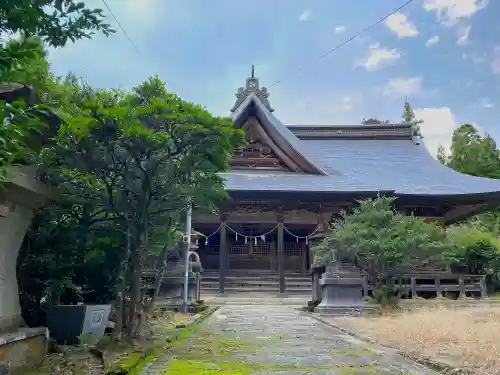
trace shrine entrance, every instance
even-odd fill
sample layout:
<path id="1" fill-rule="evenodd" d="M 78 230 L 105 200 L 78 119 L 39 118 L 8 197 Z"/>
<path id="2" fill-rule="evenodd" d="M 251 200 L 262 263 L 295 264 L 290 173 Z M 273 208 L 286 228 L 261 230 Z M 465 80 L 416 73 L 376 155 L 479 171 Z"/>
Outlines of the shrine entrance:
<path id="1" fill-rule="evenodd" d="M 278 243 L 279 239 L 278 230 L 279 224 L 256 224 L 226 223 L 225 232 L 212 227 L 210 232 L 208 226 L 198 226 L 197 230 L 209 237 L 200 239 L 198 252 L 205 270 L 219 270 L 220 263 L 221 244 L 225 243 L 226 249 L 225 269 L 230 270 L 255 270 L 278 271 Z M 283 225 L 283 234 L 284 252 L 283 257 L 284 269 L 289 272 L 306 271 L 310 268 L 310 249 L 308 236 L 314 228 L 294 225 Z M 226 236 L 226 241 L 221 241 L 221 234 Z"/>

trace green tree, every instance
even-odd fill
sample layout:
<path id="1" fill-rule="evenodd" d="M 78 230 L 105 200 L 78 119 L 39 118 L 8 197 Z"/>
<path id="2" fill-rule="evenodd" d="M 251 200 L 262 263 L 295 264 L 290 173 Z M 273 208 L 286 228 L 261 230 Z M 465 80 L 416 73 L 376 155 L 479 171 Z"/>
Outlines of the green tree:
<path id="1" fill-rule="evenodd" d="M 377 119 L 377 118 L 372 117 L 367 119 L 365 118 L 362 119 L 362 124 L 366 125 L 370 125 L 375 124 L 373 125 L 380 124 L 387 124 L 390 122 L 387 120 L 382 121 Z"/>
<path id="2" fill-rule="evenodd" d="M 329 232 L 322 243 L 313 249 L 315 256 L 322 263 L 328 263 L 334 259 L 345 258 L 354 262 L 354 264 L 366 272 L 374 284 L 376 289 L 392 285 L 392 280 L 406 270 L 430 266 L 441 265 L 444 260 L 442 254 L 448 246 L 448 241 L 445 230 L 436 223 L 429 223 L 410 215 L 403 215 L 396 212 L 392 209 L 393 198 L 385 197 L 361 201 L 352 213 L 344 213 L 341 218 L 334 222 Z"/>
<path id="3" fill-rule="evenodd" d="M 17 66 L 5 72 L 2 77 L 5 81 L 0 83 L 0 142 L 0 180 L 7 178 L 7 171 L 13 166 L 22 164 L 34 156 L 40 144 L 34 144 L 33 140 L 40 139 L 40 131 L 46 131 L 48 127 L 57 125 L 57 118 L 49 108 L 43 104 L 44 95 L 50 88 L 53 82 L 48 69 L 45 52 L 39 40 L 33 38 L 30 42 L 33 53 L 32 57 L 27 64 Z M 5 49 L 21 44 L 20 40 L 10 40 Z"/>
<path id="4" fill-rule="evenodd" d="M 421 120 L 417 120 L 414 112 L 412 107 L 411 106 L 408 102 L 409 101 L 405 101 L 404 105 L 404 109 L 402 117 L 403 119 L 403 123 L 411 125 L 413 135 L 416 136 L 422 137 L 421 131 L 420 128 L 420 124 L 424 122 Z"/>
<path id="5" fill-rule="evenodd" d="M 76 195 L 93 202 L 115 216 L 122 224 L 125 232 L 126 244 L 121 260 L 118 282 L 117 301 L 119 308 L 123 308 L 123 297 L 126 290 L 130 290 L 130 304 L 127 334 L 134 336 L 137 332 L 141 293 L 141 276 L 143 261 L 150 246 L 151 226 L 168 225 L 169 220 L 175 221 L 190 201 L 197 207 L 209 209 L 216 201 L 225 198 L 223 182 L 217 173 L 227 169 L 229 157 L 234 148 L 243 143 L 243 133 L 233 127 L 230 119 L 214 117 L 200 106 L 185 101 L 177 96 L 166 91 L 164 83 L 156 77 L 152 77 L 129 93 L 105 90 L 90 90 L 82 89 L 76 93 L 73 104 L 64 105 L 61 114 L 66 121 L 60 128 L 55 146 L 45 149 L 42 155 L 45 168 L 46 180 L 63 188 L 68 195 Z M 117 322 L 117 328 L 121 329 L 121 322 Z"/>
<path id="6" fill-rule="evenodd" d="M 441 143 L 438 147 L 437 154 L 437 158 L 442 164 L 446 165 L 448 156 L 447 155 L 444 147 Z"/>
<path id="7" fill-rule="evenodd" d="M 500 178 L 500 153 L 493 138 L 489 134 L 481 135 L 473 125 L 469 124 L 464 124 L 455 130 L 452 139 L 451 152 L 446 161 L 446 165 L 460 172 L 475 176 L 493 178 Z"/>
<path id="8" fill-rule="evenodd" d="M 492 231 L 486 226 L 484 226 L 481 220 L 477 220 L 471 224 L 458 226 L 448 229 L 454 246 L 450 247 L 447 253 L 447 258 L 451 260 L 452 271 L 460 272 L 468 274 L 483 275 L 487 275 L 487 284 L 492 291 L 497 291 L 500 287 L 500 242 Z"/>
<path id="9" fill-rule="evenodd" d="M 0 38 L 0 81 L 4 80 L 2 75 L 20 64 L 25 64 L 37 53 L 29 39 L 34 36 L 40 37 L 44 43 L 54 47 L 63 47 L 69 40 L 73 41 L 84 38 L 89 38 L 96 32 L 101 32 L 107 35 L 115 32 L 103 21 L 104 17 L 101 9 L 90 9 L 82 2 L 71 0 L 3 0 L 0 6 L 0 34 L 10 36 L 14 34 L 21 34 L 21 43 L 6 48 L 3 42 Z"/>

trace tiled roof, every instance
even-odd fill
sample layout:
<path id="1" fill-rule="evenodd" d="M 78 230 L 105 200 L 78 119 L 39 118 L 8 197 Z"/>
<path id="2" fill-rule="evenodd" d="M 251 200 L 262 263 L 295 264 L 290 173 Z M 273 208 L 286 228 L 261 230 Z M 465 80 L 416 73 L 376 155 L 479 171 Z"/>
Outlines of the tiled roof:
<path id="1" fill-rule="evenodd" d="M 283 191 L 314 192 L 342 192 L 393 191 L 397 194 L 433 195 L 449 195 L 472 194 L 491 192 L 500 192 L 500 181 L 496 180 L 471 176 L 459 173 L 443 165 L 429 154 L 424 144 L 416 145 L 412 140 L 382 140 L 372 139 L 360 140 L 329 139 L 325 140 L 299 140 L 308 156 L 321 161 L 320 166 L 328 175 L 311 175 L 288 172 L 262 171 L 232 171 L 223 174 L 228 190 Z"/>
<path id="2" fill-rule="evenodd" d="M 459 173 L 443 165 L 429 154 L 423 142 L 416 142 L 412 138 L 409 126 L 402 125 L 320 127 L 294 126 L 286 127 L 256 98 L 250 94 L 233 115 L 235 122 L 245 116 L 250 105 L 260 118 L 273 127 L 282 138 L 322 173 L 317 175 L 265 170 L 238 170 L 222 173 L 228 191 L 311 192 L 392 192 L 399 195 L 442 196 L 453 196 L 497 193 L 500 199 L 500 180 L 475 177 Z"/>

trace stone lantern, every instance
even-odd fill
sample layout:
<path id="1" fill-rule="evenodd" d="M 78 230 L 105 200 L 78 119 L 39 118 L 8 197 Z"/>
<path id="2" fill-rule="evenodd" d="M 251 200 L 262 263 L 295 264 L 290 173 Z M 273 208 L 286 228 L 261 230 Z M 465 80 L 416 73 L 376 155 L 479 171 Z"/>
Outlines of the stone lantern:
<path id="1" fill-rule="evenodd" d="M 2 356 L 0 360 L 0 373 L 5 369 L 16 372 L 21 372 L 40 363 L 43 359 L 48 345 L 48 329 L 43 327 L 35 328 L 27 328 L 22 320 L 16 272 L 16 264 L 19 251 L 24 237 L 33 217 L 34 210 L 55 199 L 54 193 L 46 186 L 36 179 L 37 166 L 32 160 L 19 160 L 23 165 L 8 170 L 6 179 L 0 182 L 0 352 Z M 19 99 L 24 99 L 33 115 L 38 117 L 48 125 L 43 131 L 30 134 L 25 141 L 36 152 L 55 134 L 61 121 L 56 115 L 47 110 L 39 111 L 33 106 L 35 97 L 33 88 L 17 83 L 0 83 L 0 100 L 10 103 Z"/>
<path id="2" fill-rule="evenodd" d="M 314 311 L 321 314 L 331 314 L 335 315 L 352 314 L 359 314 L 367 307 L 363 295 L 363 281 L 361 271 L 351 263 L 337 258 L 327 266 L 319 282 L 321 290 L 321 303 L 316 307 Z"/>

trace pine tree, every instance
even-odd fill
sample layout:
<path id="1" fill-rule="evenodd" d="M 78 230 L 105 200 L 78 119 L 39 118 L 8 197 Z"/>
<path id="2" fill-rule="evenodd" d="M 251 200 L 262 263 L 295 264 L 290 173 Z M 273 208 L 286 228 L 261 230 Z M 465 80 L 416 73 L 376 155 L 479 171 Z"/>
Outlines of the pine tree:
<path id="1" fill-rule="evenodd" d="M 437 152 L 437 158 L 442 164 L 446 165 L 448 157 L 447 157 L 445 149 L 443 145 L 441 143 L 438 147 Z"/>
<path id="2" fill-rule="evenodd" d="M 404 107 L 403 118 L 403 122 L 407 124 L 411 125 L 413 134 L 415 136 L 423 137 L 420 130 L 420 126 L 419 125 L 424 122 L 421 120 L 417 120 L 415 116 L 415 114 L 411 106 L 408 102 L 409 101 L 405 101 Z"/>

